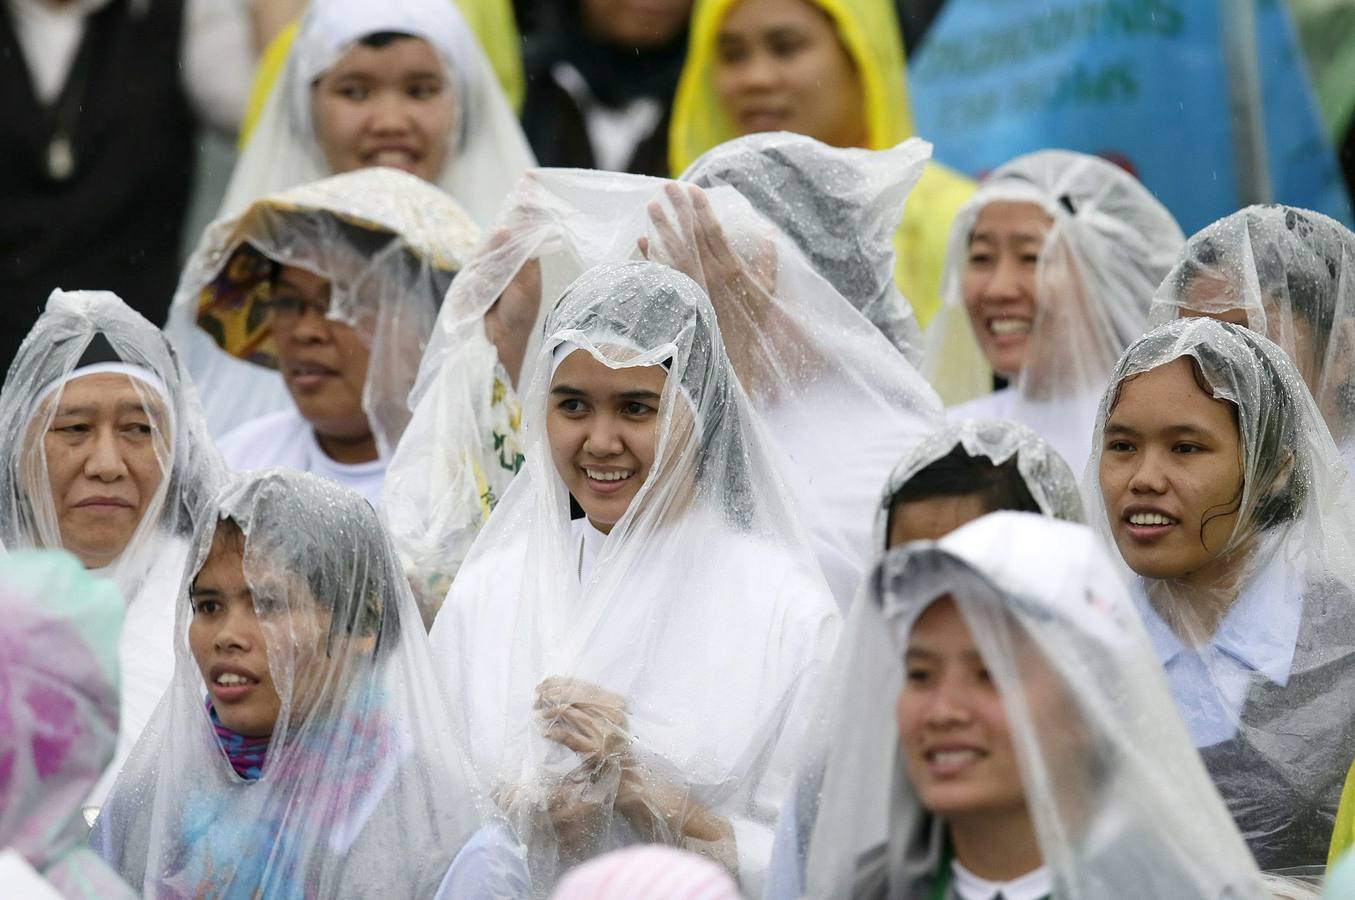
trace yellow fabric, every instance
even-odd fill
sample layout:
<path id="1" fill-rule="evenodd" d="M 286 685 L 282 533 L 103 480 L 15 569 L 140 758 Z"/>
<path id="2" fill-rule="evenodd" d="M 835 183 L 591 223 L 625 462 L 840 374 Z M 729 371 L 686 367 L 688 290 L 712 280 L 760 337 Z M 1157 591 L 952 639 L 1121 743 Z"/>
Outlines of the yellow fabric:
<path id="1" fill-rule="evenodd" d="M 904 49 L 892 0 L 808 0 L 826 12 L 836 24 L 840 39 L 859 71 L 865 96 L 868 148 L 887 149 L 914 134 L 906 81 Z M 925 326 L 940 306 L 939 288 L 950 226 L 957 211 L 975 190 L 973 181 L 938 163 L 930 163 L 909 199 L 896 240 L 896 284 L 912 303 L 919 322 Z M 697 0 L 693 13 L 688 53 L 677 91 L 670 128 L 669 161 L 675 178 L 705 151 L 740 135 L 716 97 L 713 82 L 718 31 L 726 15 L 739 0 Z"/>
<path id="2" fill-rule="evenodd" d="M 1337 816 L 1327 865 L 1332 867 L 1345 851 L 1355 849 L 1355 764 L 1352 768 L 1347 778 Z"/>
<path id="3" fill-rule="evenodd" d="M 525 77 L 521 53 L 521 44 L 510 0 L 455 0 L 467 22 L 475 32 L 496 76 L 515 111 L 520 111 L 525 94 Z M 246 145 L 262 113 L 264 106 L 280 75 L 298 31 L 300 23 L 293 23 L 278 34 L 265 50 L 256 69 L 248 105 L 238 139 L 241 149 Z"/>

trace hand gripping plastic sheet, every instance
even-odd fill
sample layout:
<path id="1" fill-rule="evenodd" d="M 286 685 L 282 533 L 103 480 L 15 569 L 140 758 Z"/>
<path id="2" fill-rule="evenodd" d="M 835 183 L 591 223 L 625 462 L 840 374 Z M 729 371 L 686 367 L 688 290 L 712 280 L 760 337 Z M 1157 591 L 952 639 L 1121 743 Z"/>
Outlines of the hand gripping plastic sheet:
<path id="1" fill-rule="evenodd" d="M 405 34 L 427 41 L 441 59 L 456 99 L 451 152 L 436 185 L 470 212 L 471 217 L 482 226 L 492 220 L 516 178 L 535 163 L 520 126 L 474 34 L 455 3 L 444 0 L 318 0 L 308 3 L 300 28 L 232 174 L 221 209 L 222 217 L 237 216 L 257 199 L 332 175 L 315 138 L 312 105 L 313 84 L 365 36 L 383 33 Z"/>
<path id="2" fill-rule="evenodd" d="M 992 390 L 991 370 L 977 349 L 963 291 L 972 230 L 985 207 L 998 201 L 1035 204 L 1050 220 L 1035 273 L 1036 313 L 1027 342 L 1024 366 L 1015 379 L 1003 408 L 971 413 L 1019 420 L 1050 441 L 1077 472 L 1085 464 L 1096 401 L 1121 351 L 1146 330 L 1148 300 L 1180 252 L 1184 236 L 1168 211 L 1133 176 L 1103 159 L 1069 151 L 1044 150 L 1014 159 L 995 170 L 955 218 L 942 281 L 943 308 L 928 329 L 926 375 L 950 405 L 986 395 Z"/>
<path id="3" fill-rule="evenodd" d="M 1113 542 L 1123 539 L 1134 507 L 1161 507 L 1199 537 L 1189 542 L 1203 557 L 1178 576 L 1132 577 L 1131 587 L 1188 726 L 1223 797 L 1263 870 L 1287 870 L 1324 865 L 1342 785 L 1355 745 L 1355 711 L 1349 701 L 1355 686 L 1355 503 L 1335 445 L 1292 360 L 1272 341 L 1243 327 L 1203 318 L 1186 318 L 1159 327 L 1130 346 L 1115 369 L 1101 404 L 1086 491 L 1089 520 Z M 1239 487 L 1217 502 L 1207 493 L 1191 493 L 1200 476 L 1178 468 L 1169 492 L 1153 470 L 1107 496 L 1102 487 L 1139 453 L 1156 452 L 1146 437 L 1106 432 L 1106 424 L 1136 380 L 1184 358 L 1200 392 L 1224 403 L 1237 428 Z M 1205 440 L 1180 439 L 1177 454 L 1222 443 L 1206 434 Z"/>
<path id="4" fill-rule="evenodd" d="M 1270 338 L 1291 356 L 1349 466 L 1355 422 L 1355 234 L 1336 221 L 1315 212 L 1277 205 L 1249 207 L 1210 225 L 1189 239 L 1179 260 L 1155 294 L 1149 319 L 1154 326 L 1181 316 L 1202 315 L 1238 322 Z"/>
<path id="5" fill-rule="evenodd" d="M 668 266 L 632 261 L 592 268 L 568 288 L 551 314 L 524 405 L 527 461 L 474 544 L 430 633 L 438 660 L 473 748 L 474 764 L 530 848 L 535 889 L 543 894 L 567 866 L 617 847 L 642 842 L 668 843 L 707 854 L 738 874 L 745 892 L 758 893 L 778 805 L 805 742 L 806 715 L 839 626 L 835 604 L 809 553 L 756 413 L 730 365 L 711 304 L 693 281 Z M 571 496 L 552 454 L 546 419 L 558 402 L 551 362 L 584 353 L 611 370 L 662 366 L 662 389 L 654 411 L 654 457 L 619 520 L 605 534 L 585 519 L 571 520 Z"/>
<path id="6" fill-rule="evenodd" d="M 485 819 L 489 807 L 476 787 L 429 656 L 426 636 L 392 547 L 371 506 L 353 491 L 308 473 L 275 469 L 238 476 L 219 493 L 194 536 L 192 555 L 178 593 L 174 680 L 97 820 L 91 841 L 104 859 L 146 896 L 301 897 L 446 896 L 519 896 L 526 883 L 520 851 L 504 826 Z"/>
<path id="7" fill-rule="evenodd" d="M 709 293 L 734 371 L 768 429 L 773 451 L 830 586 L 845 606 L 856 590 L 870 560 L 870 528 L 880 486 L 899 456 L 941 424 L 938 398 L 896 348 L 814 268 L 792 239 L 754 211 L 747 200 L 728 186 L 705 190 L 678 182 L 604 172 L 540 170 L 523 177 L 486 248 L 460 275 L 442 310 L 411 400 L 415 415 L 389 470 L 383 506 L 416 584 L 437 579 L 424 573 L 454 573 L 475 530 L 444 513 L 444 497 L 474 498 L 478 486 L 461 461 L 484 429 L 468 399 L 474 361 L 455 350 L 472 334 L 484 333 L 486 312 L 497 302 L 527 291 L 544 310 L 570 281 L 593 264 L 647 256 L 688 274 Z M 529 384 L 535 351 L 530 347 L 519 384 Z M 805 234 L 813 209 L 799 210 Z M 921 143 L 914 145 L 914 167 L 924 156 Z M 448 505 L 464 510 L 468 498 Z"/>
<path id="8" fill-rule="evenodd" d="M 1024 513 L 998 512 L 974 521 L 936 542 L 916 542 L 888 552 L 872 577 L 871 588 L 848 620 L 825 707 L 832 748 L 808 852 L 807 897 L 956 898 L 949 880 L 947 823 L 926 808 L 908 775 L 894 704 L 905 687 L 905 655 L 918 620 L 938 599 L 952 599 L 1000 696 L 1023 792 L 1054 897 L 1259 898 L 1270 897 L 1177 715 L 1151 646 L 1117 571 L 1090 528 Z"/>

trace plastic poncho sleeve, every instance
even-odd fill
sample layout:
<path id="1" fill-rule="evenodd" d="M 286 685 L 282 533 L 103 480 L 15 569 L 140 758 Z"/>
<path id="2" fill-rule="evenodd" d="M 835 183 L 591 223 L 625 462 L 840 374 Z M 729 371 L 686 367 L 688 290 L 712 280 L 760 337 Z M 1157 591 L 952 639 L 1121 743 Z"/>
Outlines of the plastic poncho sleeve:
<path id="1" fill-rule="evenodd" d="M 891 147 L 914 134 L 907 88 L 905 56 L 897 17 L 890 0 L 813 0 L 834 22 L 843 45 L 858 69 L 865 95 L 868 148 L 877 150 Z M 918 321 L 925 326 L 939 306 L 939 288 L 947 235 L 954 216 L 973 191 L 973 181 L 935 162 L 929 164 L 909 201 L 896 240 L 899 260 L 896 279 L 900 290 L 912 302 Z M 718 29 L 736 0 L 698 0 L 694 7 L 687 59 L 679 82 L 670 125 L 669 162 L 675 176 L 711 148 L 739 135 L 717 100 L 713 85 Z"/>

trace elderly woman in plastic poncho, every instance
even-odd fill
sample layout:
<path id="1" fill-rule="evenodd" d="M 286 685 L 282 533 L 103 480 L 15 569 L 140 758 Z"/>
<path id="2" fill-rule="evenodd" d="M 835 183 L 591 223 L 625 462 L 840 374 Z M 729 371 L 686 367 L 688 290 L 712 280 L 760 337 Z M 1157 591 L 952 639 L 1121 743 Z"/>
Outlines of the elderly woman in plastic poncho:
<path id="1" fill-rule="evenodd" d="M 42 887 L 70 900 L 127 900 L 138 895 L 85 846 L 87 830 L 80 807 L 114 754 L 118 725 L 118 643 L 125 607 L 112 583 L 91 577 L 78 560 L 57 551 L 25 551 L 0 557 L 0 763 L 5 773 L 0 782 L 0 878 L 9 896 L 46 896 Z"/>
<path id="2" fill-rule="evenodd" d="M 311 0 L 244 147 L 222 202 L 222 215 L 237 215 L 258 198 L 333 174 L 377 165 L 404 169 L 438 186 L 465 207 L 476 222 L 487 226 L 518 175 L 534 163 L 523 133 L 473 32 L 452 0 Z"/>
<path id="3" fill-rule="evenodd" d="M 845 609 L 870 563 L 870 518 L 882 483 L 900 454 L 930 434 L 942 422 L 939 399 L 884 332 L 889 322 L 872 322 L 835 288 L 840 281 L 862 298 L 874 273 L 854 279 L 827 270 L 831 252 L 812 204 L 792 213 L 785 231 L 759 214 L 744 196 L 723 182 L 706 189 L 687 184 L 614 173 L 543 169 L 523 177 L 497 234 L 457 280 L 422 365 L 413 420 L 392 462 L 383 504 L 416 584 L 454 570 L 465 552 L 453 552 L 469 529 L 457 528 L 450 498 L 475 493 L 459 452 L 484 428 L 463 400 L 474 375 L 455 348 L 472 334 L 483 334 L 498 309 L 542 308 L 588 266 L 643 255 L 682 270 L 708 291 L 734 371 L 769 430 L 770 443 L 825 577 Z M 914 140 L 887 152 L 905 185 L 921 167 L 927 149 Z M 876 169 L 869 150 L 831 159 L 837 169 L 865 178 Z M 832 149 L 795 138 L 804 162 Z M 879 256 L 874 246 L 857 254 L 844 247 L 842 259 Z M 523 366 L 505 359 L 505 367 L 530 372 L 534 352 Z M 806 256 L 799 240 L 823 252 L 821 257 Z M 530 316 L 503 311 L 502 319 L 530 321 Z M 539 341 L 540 328 L 515 333 Z"/>
<path id="4" fill-rule="evenodd" d="M 1096 402 L 1120 352 L 1146 329 L 1147 305 L 1152 293 L 1175 259 L 1184 238 L 1171 215 L 1132 175 L 1099 158 L 1062 150 L 1045 150 L 1020 157 L 995 170 L 958 217 L 951 233 L 943 289 L 945 306 L 929 332 L 925 373 L 951 407 L 951 416 L 1008 418 L 1025 423 L 1051 442 L 1077 472 L 1085 466 Z M 993 392 L 992 375 L 1008 380 L 1008 386 Z"/>
<path id="5" fill-rule="evenodd" d="M 1323 866 L 1342 787 L 1355 741 L 1355 710 L 1348 701 L 1355 689 L 1355 506 L 1334 444 L 1293 363 L 1276 344 L 1244 327 L 1191 317 L 1161 326 L 1130 346 L 1113 374 L 1100 408 L 1086 490 L 1090 515 L 1132 572 L 1131 590 L 1191 736 L 1258 862 L 1267 870 Z"/>
<path id="6" fill-rule="evenodd" d="M 183 274 L 168 327 L 203 391 L 206 411 L 228 464 L 238 470 L 282 465 L 327 476 L 378 502 L 388 462 L 409 418 L 409 394 L 444 295 L 478 241 L 480 232 L 451 198 L 416 177 L 390 169 L 366 169 L 324 179 L 256 202 L 243 214 L 209 227 Z M 471 456 L 484 483 L 499 489 L 516 468 L 516 409 L 506 391 L 510 375 L 496 362 L 494 348 L 484 330 L 456 347 L 475 372 L 478 402 L 492 423 Z M 488 316 L 494 321 L 509 304 L 500 304 Z"/>
<path id="7" fill-rule="evenodd" d="M 828 700 L 831 752 L 807 853 L 807 896 L 830 898 L 1097 898 L 1268 897 L 1267 889 L 1176 715 L 1151 647 L 1117 572 L 1090 529 L 1027 514 L 995 512 L 935 542 L 917 542 L 888 552 L 847 625 L 837 663 L 841 676 Z"/>
<path id="8" fill-rule="evenodd" d="M 74 554 L 91 571 L 114 580 L 127 603 L 125 627 L 119 644 L 121 719 L 117 754 L 89 801 L 97 806 L 168 684 L 172 670 L 173 592 L 183 568 L 189 535 L 224 473 L 217 452 L 208 436 L 195 391 L 164 335 L 111 293 L 56 291 L 14 360 L 0 396 L 0 545 L 8 549 L 63 548 Z"/>
<path id="9" fill-rule="evenodd" d="M 890 148 L 913 134 L 905 77 L 904 52 L 895 10 L 890 0 L 699 0 L 694 7 L 688 55 L 676 96 L 670 130 L 670 164 L 674 174 L 683 172 L 704 152 L 735 137 L 759 132 L 786 131 L 806 135 L 836 147 Z M 898 254 L 897 285 L 925 325 L 937 310 L 946 233 L 956 212 L 974 190 L 970 180 L 934 162 L 926 168 L 901 224 L 896 221 Z"/>
<path id="10" fill-rule="evenodd" d="M 448 720 L 421 622 L 386 534 L 371 506 L 354 492 L 312 474 L 276 469 L 237 477 L 218 494 L 194 535 L 192 556 L 178 593 L 174 680 L 97 821 L 91 841 L 103 859 L 148 897 L 522 897 L 526 890 L 525 861 L 519 845 L 482 797 L 466 764 L 461 738 Z"/>
<path id="11" fill-rule="evenodd" d="M 710 302 L 691 280 L 663 265 L 640 262 L 594 267 L 567 289 L 552 313 L 524 407 L 528 437 L 527 462 L 474 545 L 432 627 L 433 645 L 477 767 L 529 847 L 537 890 L 547 888 L 569 866 L 613 848 L 642 842 L 666 843 L 705 854 L 736 874 L 746 894 L 760 893 L 779 802 L 801 755 L 820 669 L 831 652 L 839 622 L 831 594 L 813 564 L 759 424 L 730 366 Z"/>
<path id="12" fill-rule="evenodd" d="M 1319 213 L 1276 205 L 1249 207 L 1212 224 L 1189 239 L 1176 266 L 1166 278 L 1154 298 L 1150 318 L 1154 326 L 1181 316 L 1206 316 L 1246 326 L 1270 338 L 1291 356 L 1349 467 L 1355 466 L 1355 297 L 1355 234 L 1339 223 Z"/>

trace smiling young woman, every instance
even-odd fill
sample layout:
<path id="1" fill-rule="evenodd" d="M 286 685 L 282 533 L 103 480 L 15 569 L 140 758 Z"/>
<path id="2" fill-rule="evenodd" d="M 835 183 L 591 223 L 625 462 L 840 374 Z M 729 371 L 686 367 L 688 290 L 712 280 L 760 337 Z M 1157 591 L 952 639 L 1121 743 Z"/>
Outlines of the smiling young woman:
<path id="1" fill-rule="evenodd" d="M 823 788 L 809 805 L 803 889 L 770 893 L 770 897 L 877 898 L 1219 897 L 1267 897 L 1258 872 L 1173 710 L 1148 639 L 1118 574 L 1090 528 L 1027 513 L 997 512 L 971 522 L 935 542 L 919 542 L 886 552 L 848 621 L 840 653 L 841 672 L 824 697 Z"/>
<path id="2" fill-rule="evenodd" d="M 1323 865 L 1355 730 L 1355 710 L 1332 701 L 1355 690 L 1355 552 L 1352 501 L 1334 443 L 1293 362 L 1278 346 L 1247 328 L 1203 318 L 1184 318 L 1155 329 L 1125 350 L 1102 401 L 1086 492 L 1093 518 L 1135 576 L 1131 589 L 1182 715 L 1213 777 L 1263 869 Z"/>
<path id="3" fill-rule="evenodd" d="M 397 4 L 360 0 L 329 0 L 309 5 L 279 73 L 274 76 L 256 126 L 248 133 L 221 207 L 222 215 L 237 215 L 258 198 L 331 175 L 371 166 L 398 167 L 434 184 L 461 204 L 478 224 L 488 226 L 515 180 L 534 162 L 521 129 L 473 33 L 455 4 L 446 0 L 406 0 Z"/>
<path id="4" fill-rule="evenodd" d="M 1061 150 L 1043 150 L 1017 158 L 994 170 L 958 216 L 952 229 L 943 282 L 943 308 L 929 330 L 924 372 L 949 405 L 954 419 L 981 417 L 1010 419 L 1026 424 L 1048 441 L 1080 473 L 1090 452 L 1088 438 L 1104 381 L 1125 346 L 1145 331 L 1148 299 L 1176 258 L 1184 237 L 1168 211 L 1131 174 L 1098 157 Z M 993 374 L 1002 377 L 1008 386 L 994 391 Z"/>

